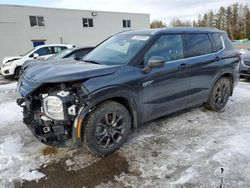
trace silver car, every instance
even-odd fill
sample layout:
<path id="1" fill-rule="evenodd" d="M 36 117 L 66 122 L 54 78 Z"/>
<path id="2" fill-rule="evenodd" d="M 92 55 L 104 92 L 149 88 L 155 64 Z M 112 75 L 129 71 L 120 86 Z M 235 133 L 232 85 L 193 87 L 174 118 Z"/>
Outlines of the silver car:
<path id="1" fill-rule="evenodd" d="M 241 78 L 245 78 L 250 79 L 250 51 L 246 52 L 245 54 L 241 55 L 240 71 L 240 76 Z"/>

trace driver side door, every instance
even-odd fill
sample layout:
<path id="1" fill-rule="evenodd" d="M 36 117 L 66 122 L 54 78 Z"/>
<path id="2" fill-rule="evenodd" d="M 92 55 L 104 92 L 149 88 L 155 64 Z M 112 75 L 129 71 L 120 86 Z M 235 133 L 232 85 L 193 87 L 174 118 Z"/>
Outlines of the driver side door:
<path id="1" fill-rule="evenodd" d="M 189 87 L 190 83 L 188 67 L 188 60 L 185 60 L 184 57 L 182 37 L 180 34 L 167 34 L 159 37 L 158 39 L 144 55 L 144 64 L 146 65 L 148 61 L 151 57 L 156 56 L 164 58 L 165 62 L 162 67 L 152 68 L 150 72 L 146 73 L 142 71 L 139 72 L 141 78 L 140 85 L 140 89 L 139 93 L 140 101 L 141 116 L 144 122 L 153 119 L 176 111 L 187 107 Z"/>

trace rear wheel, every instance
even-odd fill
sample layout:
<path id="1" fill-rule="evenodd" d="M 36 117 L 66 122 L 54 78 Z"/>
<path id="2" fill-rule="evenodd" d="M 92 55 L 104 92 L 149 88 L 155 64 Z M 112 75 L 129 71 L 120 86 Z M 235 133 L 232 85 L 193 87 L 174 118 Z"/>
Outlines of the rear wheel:
<path id="1" fill-rule="evenodd" d="M 213 89 L 208 102 L 205 105 L 208 109 L 216 111 L 218 111 L 222 110 L 225 106 L 229 98 L 231 91 L 231 83 L 229 79 L 225 77 L 221 77 L 216 83 Z"/>
<path id="2" fill-rule="evenodd" d="M 114 101 L 107 101 L 100 104 L 90 115 L 85 126 L 84 135 L 85 141 L 89 149 L 94 153 L 98 155 L 106 155 L 111 153 L 118 149 L 125 141 L 129 134 L 131 127 L 131 118 L 129 113 L 127 109 L 121 104 Z"/>

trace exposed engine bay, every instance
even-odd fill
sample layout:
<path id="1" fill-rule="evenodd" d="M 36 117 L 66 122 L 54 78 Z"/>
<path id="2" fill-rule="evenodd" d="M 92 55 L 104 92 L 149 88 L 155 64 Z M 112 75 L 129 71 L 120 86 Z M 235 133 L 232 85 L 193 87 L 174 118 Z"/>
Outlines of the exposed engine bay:
<path id="1" fill-rule="evenodd" d="M 82 108 L 88 104 L 89 97 L 87 89 L 86 90 L 80 81 L 75 83 L 71 83 L 49 84 L 43 86 L 33 93 L 29 95 L 24 98 L 18 99 L 17 102 L 23 109 L 24 118 L 23 119 L 24 123 L 30 128 L 32 132 L 42 143 L 53 146 L 69 146 L 73 144 L 69 142 L 72 135 L 72 130 L 75 120 Z"/>

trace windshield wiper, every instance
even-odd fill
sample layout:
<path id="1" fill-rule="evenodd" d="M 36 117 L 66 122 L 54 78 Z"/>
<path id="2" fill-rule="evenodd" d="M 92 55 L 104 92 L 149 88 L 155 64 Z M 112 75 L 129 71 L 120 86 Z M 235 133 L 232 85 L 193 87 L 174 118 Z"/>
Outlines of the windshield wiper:
<path id="1" fill-rule="evenodd" d="M 94 60 L 82 60 L 85 62 L 95 64 L 103 64 L 99 62 Z"/>

